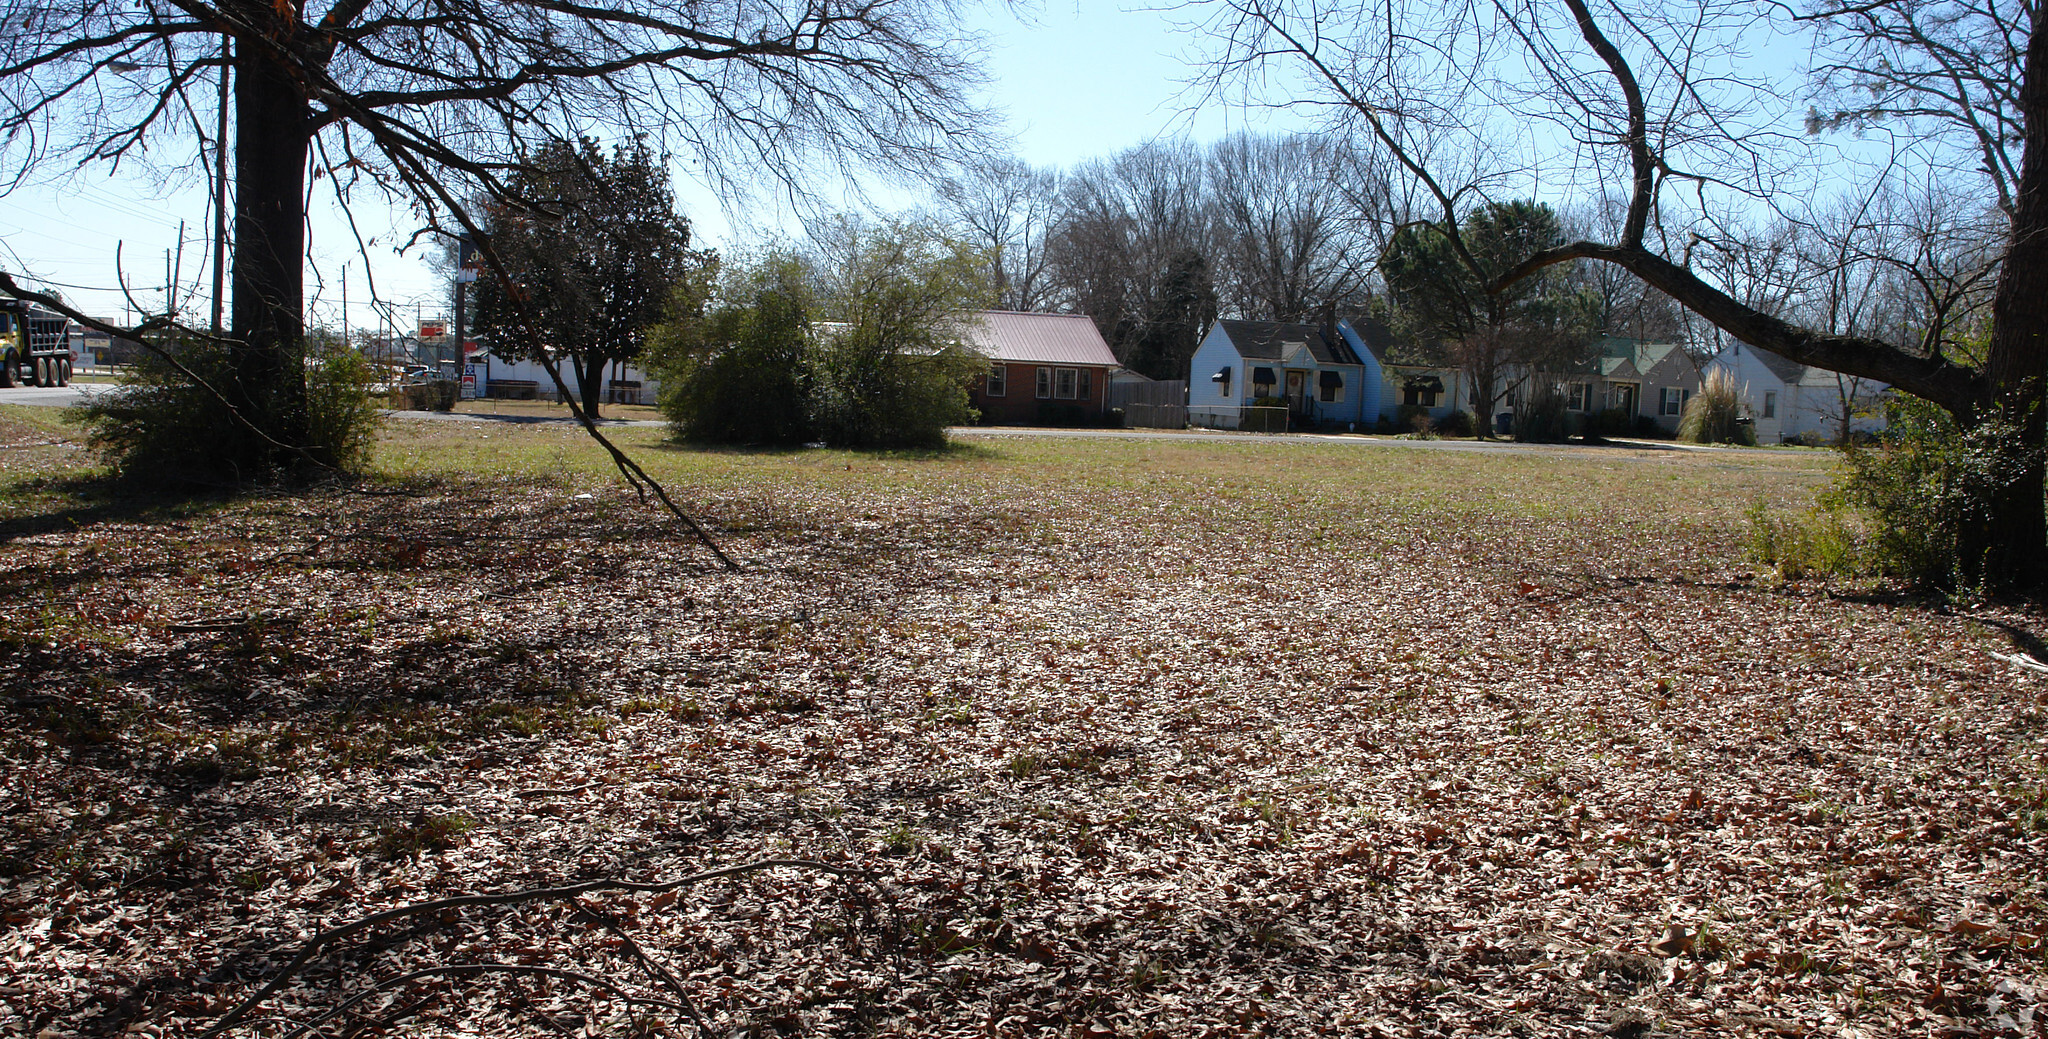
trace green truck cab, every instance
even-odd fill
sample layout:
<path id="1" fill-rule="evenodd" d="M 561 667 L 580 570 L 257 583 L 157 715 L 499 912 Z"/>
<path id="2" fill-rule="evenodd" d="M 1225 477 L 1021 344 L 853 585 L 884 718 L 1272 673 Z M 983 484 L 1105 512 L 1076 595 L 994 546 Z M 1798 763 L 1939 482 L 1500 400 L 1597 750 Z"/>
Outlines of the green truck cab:
<path id="1" fill-rule="evenodd" d="M 42 309 L 20 300 L 0 298 L 0 389 L 13 387 L 18 380 L 32 386 L 66 386 L 70 381 L 72 365 L 69 340 L 69 321 L 62 316 Z"/>

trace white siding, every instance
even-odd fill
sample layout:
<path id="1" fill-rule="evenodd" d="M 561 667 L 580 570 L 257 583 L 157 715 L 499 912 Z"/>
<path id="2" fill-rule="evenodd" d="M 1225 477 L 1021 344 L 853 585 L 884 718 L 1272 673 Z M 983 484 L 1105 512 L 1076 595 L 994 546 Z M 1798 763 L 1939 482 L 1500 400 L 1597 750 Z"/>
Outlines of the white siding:
<path id="1" fill-rule="evenodd" d="M 1246 381 L 1249 377 L 1246 362 L 1237 352 L 1219 323 L 1214 323 L 1191 358 L 1188 379 L 1188 417 L 1191 425 L 1215 428 L 1234 429 L 1239 426 L 1242 406 L 1248 402 Z M 1212 377 L 1225 366 L 1230 369 L 1228 393 Z"/>

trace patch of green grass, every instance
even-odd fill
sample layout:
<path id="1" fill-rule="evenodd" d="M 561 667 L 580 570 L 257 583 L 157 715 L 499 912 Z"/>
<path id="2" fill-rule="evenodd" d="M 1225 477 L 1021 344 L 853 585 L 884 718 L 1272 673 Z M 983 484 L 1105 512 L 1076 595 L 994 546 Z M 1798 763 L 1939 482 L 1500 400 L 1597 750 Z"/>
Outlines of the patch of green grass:
<path id="1" fill-rule="evenodd" d="M 428 851 L 442 851 L 454 847 L 463 835 L 476 827 L 476 820 L 460 812 L 434 816 L 423 812 L 410 822 L 386 827 L 381 831 L 374 844 L 375 853 L 385 859 L 415 858 Z"/>

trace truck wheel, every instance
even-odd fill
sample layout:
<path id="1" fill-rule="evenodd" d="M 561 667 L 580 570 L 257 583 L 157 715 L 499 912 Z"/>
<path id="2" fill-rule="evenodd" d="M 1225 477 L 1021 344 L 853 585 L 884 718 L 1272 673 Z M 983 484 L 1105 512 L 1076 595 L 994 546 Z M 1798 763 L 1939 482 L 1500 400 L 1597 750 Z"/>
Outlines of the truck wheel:
<path id="1" fill-rule="evenodd" d="M 0 389 L 12 388 L 16 378 L 17 370 L 17 364 L 13 356 L 10 354 L 0 359 Z"/>
<path id="2" fill-rule="evenodd" d="M 41 381 L 40 385 L 47 387 L 52 387 L 56 386 L 54 362 L 48 358 L 44 358 L 40 367 Z"/>
<path id="3" fill-rule="evenodd" d="M 42 360 L 32 356 L 28 363 L 28 373 L 27 382 L 30 387 L 42 387 Z"/>
<path id="4" fill-rule="evenodd" d="M 72 364 L 68 358 L 56 360 L 57 376 L 57 385 L 61 387 L 68 386 L 72 373 Z"/>

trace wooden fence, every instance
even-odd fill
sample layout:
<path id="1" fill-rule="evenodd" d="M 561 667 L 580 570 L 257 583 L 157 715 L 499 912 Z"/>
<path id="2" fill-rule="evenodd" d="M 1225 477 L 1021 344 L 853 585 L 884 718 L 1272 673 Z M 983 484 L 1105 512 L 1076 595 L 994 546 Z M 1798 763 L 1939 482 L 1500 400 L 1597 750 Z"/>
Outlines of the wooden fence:
<path id="1" fill-rule="evenodd" d="M 1109 385 L 1109 407 L 1122 409 L 1125 427 L 1180 429 L 1187 427 L 1186 380 L 1159 380 L 1148 382 L 1114 382 Z"/>

